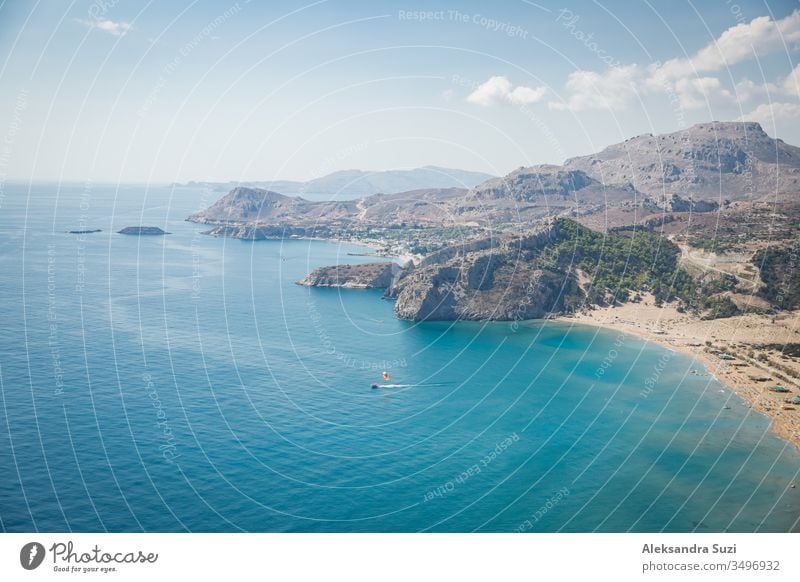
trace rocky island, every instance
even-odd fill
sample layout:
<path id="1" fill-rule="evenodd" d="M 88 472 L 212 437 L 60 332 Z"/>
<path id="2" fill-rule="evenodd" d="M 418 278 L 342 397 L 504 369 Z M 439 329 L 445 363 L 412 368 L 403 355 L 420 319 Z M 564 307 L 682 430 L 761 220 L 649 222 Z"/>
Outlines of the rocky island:
<path id="1" fill-rule="evenodd" d="M 148 226 L 129 226 L 131 227 L 126 227 L 117 232 L 120 234 L 129 235 L 138 235 L 142 236 L 157 235 L 166 235 L 171 233 L 165 231 L 158 227 Z"/>

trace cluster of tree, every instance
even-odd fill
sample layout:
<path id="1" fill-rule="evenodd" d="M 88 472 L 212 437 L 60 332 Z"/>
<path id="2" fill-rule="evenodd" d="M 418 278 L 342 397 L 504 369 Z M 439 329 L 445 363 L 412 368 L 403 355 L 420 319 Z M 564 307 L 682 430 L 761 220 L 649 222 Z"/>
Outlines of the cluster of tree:
<path id="1" fill-rule="evenodd" d="M 751 261 L 759 268 L 760 277 L 764 284 L 758 294 L 771 303 L 775 307 L 782 309 L 794 309 L 800 307 L 800 240 L 796 240 L 791 247 L 778 248 L 772 247 L 757 251 Z"/>
<path id="2" fill-rule="evenodd" d="M 704 231 L 699 234 L 694 232 L 689 238 L 689 242 L 691 246 L 705 251 L 720 254 L 737 251 L 739 247 L 739 240 L 730 236 L 730 233 L 714 232 L 712 236 L 706 236 Z"/>
<path id="3" fill-rule="evenodd" d="M 741 312 L 734 302 L 727 295 L 702 295 L 697 302 L 700 308 L 707 310 L 707 312 L 702 319 L 717 319 L 735 316 L 740 314 Z"/>
<path id="4" fill-rule="evenodd" d="M 677 246 L 658 234 L 647 230 L 640 230 L 603 233 L 594 231 L 568 219 L 559 219 L 557 226 L 560 234 L 556 243 L 547 247 L 540 255 L 545 264 L 551 263 L 564 272 L 578 268 L 589 277 L 590 283 L 587 292 L 587 302 L 598 304 L 640 300 L 640 292 L 651 291 L 658 305 L 680 299 L 680 309 L 706 313 L 705 317 L 714 318 L 729 317 L 740 312 L 726 292 L 735 289 L 737 279 L 729 274 L 701 283 L 679 266 L 680 251 Z"/>
<path id="5" fill-rule="evenodd" d="M 634 294 L 640 291 L 651 291 L 658 303 L 665 302 L 678 298 L 688 300 L 693 297 L 695 284 L 690 275 L 678 266 L 679 249 L 668 240 L 652 232 L 645 230 L 616 233 L 602 233 L 591 230 L 570 219 L 560 219 L 558 225 L 559 241 L 545 249 L 542 257 L 565 270 L 576 268 L 587 274 L 592 282 L 587 292 L 589 302 L 602 304 L 611 301 L 626 301 Z"/>

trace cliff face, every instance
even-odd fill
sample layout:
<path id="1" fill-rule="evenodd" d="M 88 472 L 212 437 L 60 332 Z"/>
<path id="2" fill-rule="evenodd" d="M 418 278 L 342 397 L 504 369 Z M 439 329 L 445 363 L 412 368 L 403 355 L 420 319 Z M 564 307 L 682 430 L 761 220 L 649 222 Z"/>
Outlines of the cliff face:
<path id="1" fill-rule="evenodd" d="M 558 218 L 545 221 L 527 232 L 475 240 L 429 255 L 417 267 L 409 266 L 392 272 L 391 280 L 374 265 L 332 267 L 315 271 L 307 279 L 306 284 L 325 286 L 389 286 L 383 297 L 396 300 L 395 310 L 398 317 L 415 321 L 452 320 L 511 321 L 542 318 L 552 314 L 565 313 L 586 305 L 609 305 L 630 300 L 643 292 L 652 294 L 656 304 L 677 301 L 683 309 L 707 318 L 727 317 L 738 309 L 728 296 L 737 286 L 736 278 L 695 277 L 680 265 L 681 248 L 650 229 L 625 229 L 605 233 L 592 230 L 571 219 Z M 788 255 L 782 255 L 771 263 L 784 264 Z"/>
<path id="2" fill-rule="evenodd" d="M 431 267 L 421 272 L 414 273 L 402 279 L 396 297 L 395 312 L 399 318 L 417 321 L 453 320 L 510 321 L 544 318 L 549 313 L 562 312 L 568 306 L 580 303 L 582 295 L 572 275 L 537 268 L 529 263 L 516 268 L 506 265 L 497 270 L 495 283 L 482 289 L 471 288 L 466 272 L 456 267 Z"/>
<path id="3" fill-rule="evenodd" d="M 391 288 L 394 280 L 398 277 L 403 269 L 395 263 L 369 263 L 357 265 L 340 265 L 318 268 L 297 283 L 304 286 L 325 287 L 358 288 L 365 289 L 369 288 L 386 289 Z"/>
<path id="4" fill-rule="evenodd" d="M 396 299 L 395 312 L 399 318 L 416 321 L 433 320 L 519 320 L 541 318 L 552 312 L 560 312 L 578 303 L 584 297 L 573 273 L 546 262 L 540 258 L 541 250 L 567 236 L 560 221 L 550 220 L 523 235 L 481 239 L 463 245 L 450 247 L 427 257 L 417 267 L 409 266 L 404 268 L 394 263 L 376 263 L 356 265 L 340 265 L 318 268 L 298 283 L 306 286 L 353 288 L 385 288 L 384 298 Z"/>
<path id="5" fill-rule="evenodd" d="M 405 274 L 385 296 L 396 299 L 395 311 L 398 317 L 415 321 L 436 320 L 519 320 L 541 318 L 552 312 L 559 312 L 579 302 L 583 296 L 573 274 L 543 263 L 538 256 L 540 250 L 561 237 L 559 223 L 551 221 L 529 234 L 497 240 L 487 239 L 476 241 L 467 247 L 454 247 L 426 258 L 419 267 Z"/>

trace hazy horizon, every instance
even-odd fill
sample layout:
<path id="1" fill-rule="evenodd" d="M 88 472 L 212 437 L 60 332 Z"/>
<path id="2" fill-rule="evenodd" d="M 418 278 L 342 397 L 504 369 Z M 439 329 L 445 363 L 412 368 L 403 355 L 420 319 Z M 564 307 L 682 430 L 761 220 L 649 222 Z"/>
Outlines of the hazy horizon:
<path id="1" fill-rule="evenodd" d="M 281 2 L 262 7 L 243 1 L 226 4 L 198 1 L 187 7 L 124 4 L 100 0 L 77 2 L 68 7 L 50 0 L 32 6 L 12 1 L 0 6 L 0 78 L 1 136 L 0 179 L 7 181 L 128 183 L 304 181 L 339 170 L 381 171 L 434 165 L 501 176 L 520 166 L 561 162 L 644 133 L 666 133 L 713 120 L 754 120 L 771 136 L 800 145 L 800 67 L 793 61 L 800 41 L 800 13 L 795 2 L 728 2 L 699 6 L 574 3 L 568 10 L 555 3 L 517 2 L 495 7 L 472 1 L 426 8 L 387 1 L 361 6 L 330 0 L 307 3 Z"/>

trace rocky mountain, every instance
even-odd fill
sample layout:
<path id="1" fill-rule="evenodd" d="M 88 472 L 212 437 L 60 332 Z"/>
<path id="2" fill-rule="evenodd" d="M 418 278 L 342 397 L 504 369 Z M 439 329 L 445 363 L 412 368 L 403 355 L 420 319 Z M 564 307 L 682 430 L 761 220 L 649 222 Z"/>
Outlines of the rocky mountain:
<path id="1" fill-rule="evenodd" d="M 191 215 L 187 220 L 200 223 L 224 225 L 247 225 L 255 227 L 316 227 L 322 230 L 330 223 L 349 222 L 371 225 L 400 224 L 406 222 L 434 225 L 448 222 L 449 206 L 467 193 L 466 189 L 452 188 L 418 190 L 394 194 L 380 194 L 352 201 L 310 201 L 300 197 L 287 196 L 271 191 L 257 188 L 237 187 L 204 211 Z M 233 235 L 233 231 L 229 230 L 211 233 Z"/>
<path id="2" fill-rule="evenodd" d="M 456 221 L 477 223 L 488 226 L 517 225 L 522 226 L 548 216 L 568 215 L 577 216 L 599 213 L 610 205 L 633 208 L 636 200 L 636 193 L 628 184 L 614 185 L 605 185 L 580 170 L 570 170 L 554 164 L 520 168 L 503 177 L 487 181 L 473 189 L 452 206 L 451 213 Z"/>
<path id="3" fill-rule="evenodd" d="M 713 123 L 697 125 L 674 134 L 636 137 L 592 155 L 567 160 L 563 166 L 543 165 L 521 168 L 504 177 L 489 180 L 467 191 L 409 193 L 358 200 L 356 213 L 342 220 L 389 223 L 393 220 L 428 228 L 438 225 L 477 225 L 476 235 L 449 242 L 393 276 L 385 297 L 395 299 L 397 317 L 413 320 L 520 320 L 567 312 L 583 305 L 606 305 L 627 301 L 641 294 L 651 294 L 657 304 L 676 300 L 681 311 L 707 319 L 733 316 L 752 309 L 791 309 L 797 306 L 795 267 L 800 213 L 800 149 L 769 137 L 757 123 Z M 750 302 L 754 289 L 762 304 Z M 324 278 L 325 283 L 339 285 L 338 280 Z"/>
<path id="4" fill-rule="evenodd" d="M 286 195 L 298 196 L 320 200 L 351 200 L 383 193 L 388 194 L 418 190 L 442 189 L 453 188 L 469 189 L 493 177 L 485 173 L 433 166 L 425 166 L 418 168 L 403 170 L 370 171 L 358 170 L 346 170 L 338 171 L 307 181 L 295 181 L 281 180 L 238 183 L 190 182 L 187 186 L 202 186 L 224 191 L 240 187 L 276 191 Z"/>
<path id="5" fill-rule="evenodd" d="M 782 140 L 769 137 L 759 124 L 754 122 L 714 122 L 698 124 L 681 131 L 656 136 L 649 134 L 638 136 L 608 147 L 596 154 L 568 159 L 563 168 L 579 171 L 604 184 L 628 187 L 642 193 L 661 205 L 668 199 L 678 196 L 684 199 L 705 200 L 720 204 L 726 199 L 731 201 L 782 200 L 796 195 L 800 186 L 800 148 L 786 144 Z"/>
<path id="6" fill-rule="evenodd" d="M 545 317 L 546 313 L 563 311 L 578 304 L 582 295 L 574 273 L 565 273 L 539 259 L 540 251 L 565 235 L 562 224 L 557 221 L 548 221 L 523 236 L 485 240 L 466 249 L 462 247 L 451 247 L 452 251 L 431 256 L 425 263 L 406 272 L 385 295 L 396 300 L 395 311 L 399 318 L 417 321 L 432 320 L 521 320 Z"/>
<path id="7" fill-rule="evenodd" d="M 453 216 L 487 225 L 510 223 L 520 224 L 546 216 L 571 216 L 594 228 L 604 229 L 633 224 L 641 224 L 667 213 L 692 213 L 713 212 L 733 202 L 788 202 L 796 200 L 800 187 L 800 149 L 768 136 L 757 122 L 715 122 L 695 125 L 682 131 L 655 136 L 647 134 L 608 147 L 596 154 L 568 159 L 563 166 L 543 165 L 520 168 L 501 178 L 490 180 L 474 188 L 453 209 Z"/>
<path id="8" fill-rule="evenodd" d="M 328 194 L 338 199 L 350 199 L 378 194 L 388 194 L 412 191 L 455 188 L 469 189 L 493 177 L 484 173 L 432 166 L 425 166 L 420 168 L 405 170 L 366 171 L 360 170 L 349 170 L 339 171 L 305 182 L 297 190 L 287 190 L 286 193 L 303 195 L 305 193 Z"/>
<path id="9" fill-rule="evenodd" d="M 190 216 L 188 220 L 201 223 L 278 225 L 283 224 L 313 224 L 321 219 L 332 220 L 354 216 L 357 211 L 356 202 L 311 202 L 299 197 L 286 196 L 270 190 L 240 186 L 232 190 L 207 209 Z"/>
<path id="10" fill-rule="evenodd" d="M 794 202 L 800 189 L 800 149 L 768 136 L 757 122 L 723 122 L 699 124 L 673 134 L 639 136 L 608 147 L 596 154 L 568 159 L 563 166 L 543 165 L 520 168 L 503 177 L 489 179 L 472 188 L 425 188 L 334 202 L 315 202 L 262 189 L 238 187 L 207 209 L 188 218 L 192 221 L 227 225 L 246 224 L 255 227 L 314 227 L 341 232 L 341 227 L 404 226 L 447 228 L 465 226 L 505 230 L 522 230 L 543 217 L 570 216 L 593 228 L 603 230 L 637 224 L 650 225 L 697 213 L 714 212 L 733 203 Z M 409 176 L 404 171 L 379 173 L 387 190 L 410 184 L 397 176 Z M 360 173 L 339 172 L 328 179 L 337 186 L 367 180 Z M 445 170 L 431 167 L 418 169 L 437 176 Z"/>

